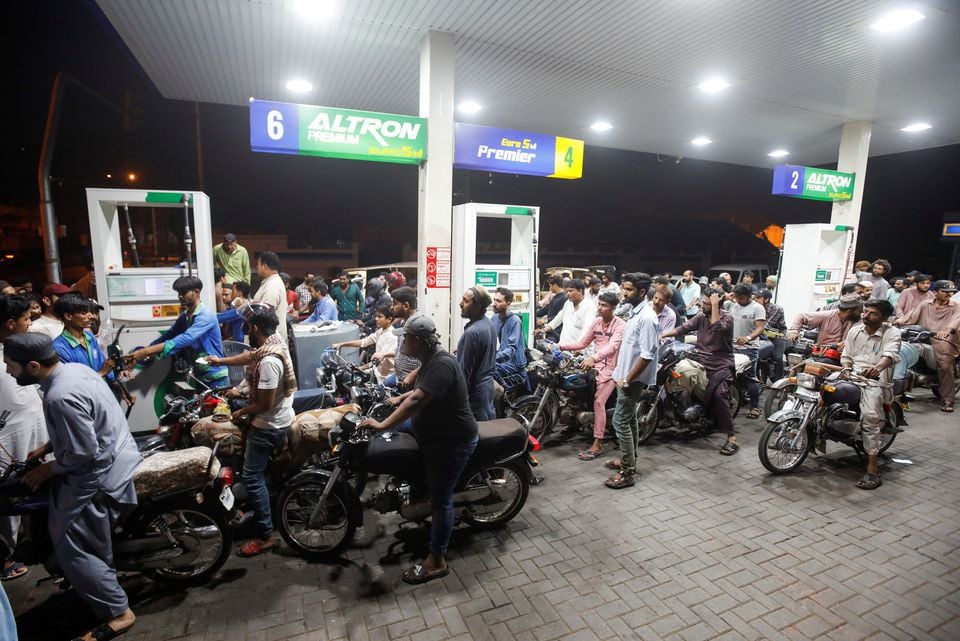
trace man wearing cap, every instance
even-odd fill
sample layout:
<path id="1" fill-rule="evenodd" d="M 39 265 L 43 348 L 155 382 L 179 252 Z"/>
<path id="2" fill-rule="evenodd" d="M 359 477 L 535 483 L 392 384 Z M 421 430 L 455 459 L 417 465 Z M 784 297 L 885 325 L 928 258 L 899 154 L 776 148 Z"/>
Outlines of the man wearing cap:
<path id="1" fill-rule="evenodd" d="M 816 345 L 839 345 L 842 352 L 842 345 L 848 331 L 860 318 L 863 302 L 860 296 L 856 294 L 846 294 L 840 297 L 837 309 L 802 313 L 796 316 L 790 326 L 787 335 L 787 340 L 795 342 L 802 327 L 819 328 Z"/>
<path id="2" fill-rule="evenodd" d="M 199 299 L 203 284 L 199 278 L 192 276 L 181 276 L 174 281 L 173 288 L 178 294 L 180 303 L 184 310 L 178 317 L 169 330 L 152 342 L 150 346 L 136 350 L 125 357 L 126 367 L 131 367 L 137 362 L 152 356 L 164 358 L 181 353 L 192 362 L 194 375 L 207 386 L 216 388 L 228 386 L 229 382 L 227 368 L 207 362 L 195 363 L 196 358 L 210 356 L 223 358 L 222 339 L 216 311 L 207 309 Z"/>
<path id="3" fill-rule="evenodd" d="M 938 376 L 938 387 L 944 412 L 953 412 L 954 408 L 956 359 L 960 356 L 960 305 L 950 299 L 957 290 L 955 284 L 948 280 L 938 280 L 929 287 L 934 293 L 934 298 L 919 305 L 909 313 L 896 319 L 893 324 L 898 326 L 918 324 L 935 333 L 930 345 L 924 345 L 922 355 L 928 366 L 937 370 Z"/>
<path id="4" fill-rule="evenodd" d="M 87 634 L 84 639 L 108 638 L 131 627 L 136 619 L 118 582 L 113 562 L 112 533 L 118 522 L 136 506 L 137 499 L 132 476 L 141 459 L 122 411 L 102 378 L 88 366 L 70 363 L 62 364 L 48 336 L 37 333 L 20 333 L 4 340 L 4 356 L 8 373 L 22 386 L 39 384 L 44 394 L 43 404 L 49 443 L 30 453 L 32 459 L 53 452 L 54 460 L 40 464 L 22 477 L 23 483 L 35 490 L 54 476 L 58 481 L 51 485 L 48 529 L 58 564 L 75 591 L 93 610 L 102 624 Z"/>
<path id="5" fill-rule="evenodd" d="M 248 252 L 244 247 L 238 244 L 236 235 L 232 233 L 225 233 L 222 243 L 216 245 L 213 250 L 214 266 L 222 268 L 226 275 L 226 281 L 231 283 L 239 281 L 251 283 L 251 270 Z"/>
<path id="6" fill-rule="evenodd" d="M 52 340 L 60 336 L 64 329 L 64 324 L 54 313 L 53 308 L 60 297 L 72 290 L 65 285 L 58 283 L 46 285 L 41 292 L 40 302 L 42 311 L 41 317 L 32 322 L 30 331 L 43 333 L 49 336 Z"/>
<path id="7" fill-rule="evenodd" d="M 469 404 L 466 380 L 456 359 L 439 345 L 435 324 L 431 318 L 415 315 L 393 332 L 402 338 L 401 352 L 421 362 L 415 389 L 401 396 L 397 409 L 382 422 L 364 418 L 361 426 L 382 430 L 393 429 L 412 416 L 415 434 L 423 455 L 425 476 L 432 513 L 429 553 L 426 559 L 403 572 L 402 578 L 406 583 L 419 584 L 447 575 L 449 571 L 445 557 L 454 523 L 452 496 L 456 484 L 477 444 L 478 428 Z"/>

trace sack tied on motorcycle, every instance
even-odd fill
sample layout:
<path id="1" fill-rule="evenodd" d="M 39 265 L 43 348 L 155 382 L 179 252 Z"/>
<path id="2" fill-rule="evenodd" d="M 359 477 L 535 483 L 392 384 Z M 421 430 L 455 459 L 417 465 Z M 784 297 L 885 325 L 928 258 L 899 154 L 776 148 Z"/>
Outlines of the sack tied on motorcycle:
<path id="1" fill-rule="evenodd" d="M 138 497 L 160 496 L 190 488 L 199 488 L 218 475 L 220 470 L 220 463 L 215 458 L 208 471 L 212 452 L 210 448 L 201 446 L 169 452 L 157 452 L 144 459 L 134 474 L 134 482 Z"/>

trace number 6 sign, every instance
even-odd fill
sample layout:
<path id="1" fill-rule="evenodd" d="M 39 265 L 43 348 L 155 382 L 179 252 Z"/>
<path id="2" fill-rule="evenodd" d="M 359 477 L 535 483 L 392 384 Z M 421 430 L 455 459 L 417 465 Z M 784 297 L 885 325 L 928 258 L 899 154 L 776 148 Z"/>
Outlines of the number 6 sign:
<path id="1" fill-rule="evenodd" d="M 255 101 L 250 104 L 251 147 L 253 151 L 276 153 L 296 154 L 299 143 L 299 113 L 297 105 L 292 104 Z"/>

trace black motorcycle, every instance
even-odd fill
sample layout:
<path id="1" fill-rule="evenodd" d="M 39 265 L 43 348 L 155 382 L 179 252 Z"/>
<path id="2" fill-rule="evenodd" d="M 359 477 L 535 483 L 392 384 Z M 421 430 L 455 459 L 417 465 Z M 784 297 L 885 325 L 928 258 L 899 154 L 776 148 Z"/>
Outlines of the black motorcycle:
<path id="1" fill-rule="evenodd" d="M 424 521 L 432 514 L 423 476 L 424 463 L 416 438 L 406 433 L 378 433 L 368 428 L 358 429 L 361 416 L 347 412 L 330 437 L 335 456 L 322 466 L 304 470 L 286 484 L 277 502 L 275 520 L 284 539 L 298 554 L 310 558 L 333 557 L 352 540 L 356 528 L 362 525 L 363 507 L 369 507 L 381 513 L 397 512 L 406 520 Z M 491 528 L 501 526 L 516 516 L 524 506 L 529 490 L 529 433 L 522 424 L 511 418 L 479 423 L 479 442 L 455 490 L 453 498 L 456 519 L 476 527 Z M 384 475 L 389 479 L 362 504 L 359 497 L 368 474 Z"/>
<path id="2" fill-rule="evenodd" d="M 233 504 L 232 486 L 233 470 L 218 465 L 214 452 L 206 447 L 182 452 L 152 454 L 138 467 L 134 478 L 137 488 L 138 506 L 114 532 L 113 559 L 117 570 L 141 572 L 155 580 L 178 585 L 198 585 L 204 583 L 223 566 L 231 552 L 232 542 L 226 519 Z M 28 462 L 10 462 L 0 476 L 0 516 L 29 516 L 31 546 L 26 547 L 30 555 L 29 564 L 42 564 L 53 578 L 63 576 L 54 554 L 48 530 L 49 495 L 46 487 L 35 492 L 19 481 L 23 475 L 39 463 L 35 460 Z"/>
<path id="3" fill-rule="evenodd" d="M 690 435 L 704 433 L 716 427 L 713 419 L 707 415 L 702 395 L 706 387 L 706 373 L 702 365 L 697 360 L 701 355 L 693 345 L 678 341 L 661 344 L 658 360 L 655 390 L 640 402 L 638 409 L 639 432 L 638 445 L 647 442 L 657 430 L 671 427 L 680 429 Z M 747 392 L 747 378 L 750 374 L 751 362 L 745 355 L 736 354 L 735 358 L 736 376 L 730 399 L 732 416 L 736 417 Z"/>
<path id="4" fill-rule="evenodd" d="M 528 363 L 527 370 L 530 379 L 537 384 L 534 393 L 520 397 L 505 405 L 504 415 L 524 420 L 530 427 L 530 434 L 540 441 L 546 439 L 559 423 L 563 423 L 571 429 L 590 429 L 594 422 L 593 402 L 596 387 L 594 370 L 582 371 L 581 366 L 584 358 L 560 351 L 554 344 L 539 340 L 536 350 L 529 350 L 534 358 Z M 616 394 L 611 394 L 606 405 L 607 424 L 612 426 L 612 417 L 616 402 Z"/>

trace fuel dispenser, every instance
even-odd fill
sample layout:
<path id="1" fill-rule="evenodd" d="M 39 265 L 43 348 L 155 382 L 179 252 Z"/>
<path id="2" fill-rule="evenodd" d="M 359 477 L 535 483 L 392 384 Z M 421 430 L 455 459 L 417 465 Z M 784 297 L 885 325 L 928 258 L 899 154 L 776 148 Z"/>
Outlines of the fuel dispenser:
<path id="1" fill-rule="evenodd" d="M 453 206 L 452 237 L 452 260 L 455 264 L 452 270 L 452 300 L 457 301 L 462 292 L 472 286 L 481 285 L 488 289 L 492 297 L 496 288 L 502 286 L 509 288 L 515 296 L 510 309 L 522 319 L 525 341 L 532 346 L 537 289 L 537 250 L 539 222 L 539 207 L 475 203 Z M 476 264 L 477 244 L 477 218 L 492 218 L 510 221 L 510 244 L 509 265 Z M 451 346 L 455 347 L 463 331 L 464 322 L 455 315 L 452 323 Z"/>
<path id="2" fill-rule="evenodd" d="M 116 342 L 123 354 L 149 344 L 172 325 L 181 309 L 177 293 L 172 288 L 173 282 L 182 275 L 196 275 L 203 283 L 201 302 L 209 308 L 215 309 L 215 297 L 209 196 L 201 192 L 122 189 L 86 189 L 93 259 L 99 303 L 103 306 L 101 323 L 110 322 L 117 332 Z M 124 384 L 137 401 L 128 420 L 133 433 L 153 431 L 162 412 L 164 394 L 174 391 L 177 380 L 182 380 L 182 374 L 172 370 L 172 359 L 162 359 L 143 367 L 138 367 Z M 131 209 L 139 220 L 149 213 L 152 243 L 139 242 L 131 221 Z M 180 251 L 157 251 L 157 239 L 162 234 L 164 239 L 173 239 L 173 246 Z"/>
<path id="3" fill-rule="evenodd" d="M 786 226 L 778 281 L 773 301 L 784 309 L 786 321 L 789 325 L 797 314 L 816 310 L 831 301 L 839 298 L 841 288 L 853 267 L 853 249 L 854 235 L 852 226 L 813 223 L 809 224 L 792 224 Z"/>

